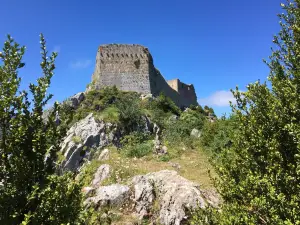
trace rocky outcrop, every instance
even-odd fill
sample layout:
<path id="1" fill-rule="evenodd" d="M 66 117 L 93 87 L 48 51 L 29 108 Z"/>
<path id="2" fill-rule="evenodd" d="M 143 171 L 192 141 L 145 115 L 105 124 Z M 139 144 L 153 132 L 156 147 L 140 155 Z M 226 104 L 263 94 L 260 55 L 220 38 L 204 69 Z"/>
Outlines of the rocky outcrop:
<path id="1" fill-rule="evenodd" d="M 153 127 L 153 132 L 155 135 L 155 139 L 153 141 L 154 146 L 153 151 L 153 153 L 160 155 L 164 155 L 168 153 L 168 148 L 165 146 L 163 146 L 161 141 L 160 140 L 161 130 L 157 124 L 154 124 Z"/>
<path id="2" fill-rule="evenodd" d="M 80 92 L 71 97 L 67 100 L 64 103 L 75 109 L 77 109 L 80 105 L 81 102 L 84 101 L 85 97 L 85 93 L 84 92 Z"/>
<path id="3" fill-rule="evenodd" d="M 103 186 L 96 189 L 95 196 L 93 197 L 87 198 L 87 200 L 83 203 L 88 207 L 93 206 L 97 208 L 103 206 L 120 206 L 122 205 L 129 199 L 130 195 L 130 188 L 127 186 L 118 184 L 114 184 L 114 185 L 107 186 Z"/>
<path id="4" fill-rule="evenodd" d="M 91 149 L 94 148 L 95 149 L 102 148 L 110 144 L 119 145 L 120 133 L 117 128 L 117 126 L 110 123 L 106 123 L 102 121 L 96 121 L 92 114 L 89 114 L 86 118 L 74 124 L 69 130 L 66 136 L 61 145 L 61 150 L 65 158 L 62 164 L 62 169 L 74 171 L 80 168 L 84 158 L 88 158 Z"/>
<path id="5" fill-rule="evenodd" d="M 132 181 L 134 190 L 135 210 L 141 217 L 146 216 L 150 211 L 154 201 L 159 201 L 159 219 L 162 224 L 167 225 L 180 225 L 187 217 L 187 211 L 195 209 L 198 207 L 204 208 L 209 204 L 218 205 L 218 198 L 208 198 L 208 196 L 203 194 L 198 185 L 178 175 L 175 171 L 164 170 L 157 172 L 134 177 Z"/>
<path id="6" fill-rule="evenodd" d="M 82 101 L 84 101 L 85 97 L 85 93 L 84 92 L 80 92 L 70 97 L 61 103 L 59 104 L 62 106 L 68 106 L 72 111 L 72 109 L 75 110 L 79 107 Z M 46 122 L 47 122 L 49 117 L 54 110 L 54 103 L 51 107 L 45 110 L 44 111 L 42 117 L 45 123 Z M 60 122 L 60 116 L 57 111 L 56 113 L 55 120 L 57 124 L 59 120 Z"/>
<path id="7" fill-rule="evenodd" d="M 108 164 L 104 164 L 100 166 L 97 170 L 94 176 L 94 178 L 91 184 L 94 187 L 98 187 L 100 186 L 102 181 L 109 177 L 111 170 L 110 166 Z"/>
<path id="8" fill-rule="evenodd" d="M 136 176 L 131 179 L 128 186 L 124 185 L 116 184 L 108 186 L 92 187 L 87 187 L 82 190 L 87 198 L 85 202 L 86 207 L 92 207 L 99 208 L 109 206 L 115 207 L 116 206 L 130 205 L 130 211 L 132 211 L 134 216 L 138 216 L 140 219 L 152 217 L 154 211 L 156 216 L 152 219 L 158 219 L 162 225 L 178 225 L 182 224 L 189 219 L 189 212 L 200 207 L 204 208 L 210 205 L 216 208 L 219 204 L 220 198 L 216 192 L 212 190 L 204 190 L 200 189 L 199 185 L 192 182 L 180 176 L 176 171 L 162 170 L 162 171 Z M 102 172 L 98 170 L 96 174 Z M 97 181 L 95 184 L 99 184 Z"/>
<path id="9" fill-rule="evenodd" d="M 142 118 L 144 122 L 144 129 L 143 129 L 145 133 L 153 133 L 154 125 L 150 119 L 149 117 L 145 116 L 142 117 Z"/>

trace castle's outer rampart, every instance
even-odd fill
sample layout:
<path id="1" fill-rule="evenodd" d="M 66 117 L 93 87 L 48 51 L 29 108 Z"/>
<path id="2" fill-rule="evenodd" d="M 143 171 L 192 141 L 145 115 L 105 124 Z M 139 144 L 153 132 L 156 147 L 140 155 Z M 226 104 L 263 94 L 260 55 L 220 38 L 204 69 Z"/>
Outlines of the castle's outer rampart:
<path id="1" fill-rule="evenodd" d="M 167 82 L 160 73 L 154 66 L 152 57 L 148 49 L 140 45 L 111 44 L 100 46 L 97 53 L 95 70 L 92 78 L 92 82 L 95 88 L 99 89 L 106 86 L 115 86 L 124 91 L 135 91 L 144 94 L 152 94 L 156 96 L 163 92 L 173 100 L 179 107 L 185 107 L 197 104 L 197 97 L 193 85 L 188 85 L 181 82 L 177 79 L 173 80 Z"/>

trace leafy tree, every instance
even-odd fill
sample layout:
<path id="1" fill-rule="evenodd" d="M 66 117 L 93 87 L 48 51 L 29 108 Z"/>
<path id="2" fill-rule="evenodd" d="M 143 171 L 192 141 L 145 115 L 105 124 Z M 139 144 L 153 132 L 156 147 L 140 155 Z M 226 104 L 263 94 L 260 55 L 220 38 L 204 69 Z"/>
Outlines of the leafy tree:
<path id="1" fill-rule="evenodd" d="M 270 68 L 269 83 L 256 82 L 247 86 L 247 92 L 242 92 L 236 89 L 233 93 L 238 103 L 232 108 L 237 117 L 237 131 L 234 138 L 232 148 L 224 149 L 221 154 L 222 163 L 216 167 L 220 180 L 216 183 L 224 200 L 224 204 L 220 213 L 216 212 L 208 215 L 209 221 L 214 224 L 300 224 L 300 102 L 300 0 L 287 1 L 287 5 L 281 4 L 286 13 L 279 14 L 281 29 L 278 35 L 273 38 L 277 47 L 273 51 L 267 64 Z M 213 222 L 215 215 L 218 222 Z"/>
<path id="2" fill-rule="evenodd" d="M 0 149 L 0 224 L 49 224 L 76 223 L 77 218 L 81 209 L 80 187 L 74 182 L 70 174 L 66 174 L 62 176 L 55 175 L 55 161 L 60 141 L 65 132 L 64 128 L 58 125 L 59 121 L 55 114 L 59 111 L 59 107 L 56 103 L 53 110 L 46 123 L 43 119 L 43 109 L 53 95 L 47 95 L 47 90 L 50 84 L 50 81 L 54 73 L 56 53 L 53 53 L 48 59 L 48 53 L 46 49 L 46 42 L 42 34 L 40 37 L 42 61 L 40 65 L 43 73 L 43 76 L 37 80 L 37 84 L 30 84 L 29 88 L 33 100 L 29 100 L 29 94 L 25 91 L 19 91 L 21 79 L 18 75 L 18 70 L 26 65 L 21 61 L 25 52 L 25 47 L 22 47 L 9 36 L 0 55 L 2 62 L 0 69 L 0 128 L 1 132 Z"/>
<path id="3" fill-rule="evenodd" d="M 201 136 L 201 142 L 204 147 L 208 149 L 214 154 L 220 155 L 219 154 L 223 148 L 231 146 L 234 133 L 236 130 L 236 120 L 234 115 L 231 115 L 229 118 L 223 117 L 213 122 L 207 121 L 205 121 L 202 131 Z"/>

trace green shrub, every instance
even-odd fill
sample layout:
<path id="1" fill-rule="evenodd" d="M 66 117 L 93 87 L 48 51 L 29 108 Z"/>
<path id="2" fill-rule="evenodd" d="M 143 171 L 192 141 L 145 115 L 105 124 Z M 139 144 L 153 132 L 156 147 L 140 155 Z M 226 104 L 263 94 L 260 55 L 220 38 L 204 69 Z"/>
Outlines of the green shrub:
<path id="1" fill-rule="evenodd" d="M 40 65 L 43 72 L 43 76 L 37 79 L 37 84 L 30 84 L 29 88 L 31 97 L 30 99 L 28 91 L 20 91 L 21 78 L 17 75 L 19 71 L 24 65 L 22 58 L 25 52 L 25 47 L 21 47 L 9 36 L 0 55 L 1 62 L 0 65 L 0 124 L 1 135 L 0 144 L 0 179 L 2 184 L 0 186 L 0 224 L 65 224 L 70 223 L 74 224 L 79 223 L 79 216 L 81 209 L 81 198 L 80 187 L 74 180 L 72 175 L 68 174 L 61 176 L 57 175 L 55 166 L 60 148 L 60 142 L 66 133 L 65 121 L 60 121 L 60 125 L 57 123 L 56 116 L 57 111 L 60 115 L 61 106 L 55 103 L 53 109 L 49 114 L 46 122 L 43 118 L 43 110 L 49 102 L 52 96 L 47 94 L 55 68 L 55 59 L 58 54 L 54 53 L 49 57 L 46 48 L 46 42 L 42 34 L 40 37 L 42 61 Z"/>
<path id="2" fill-rule="evenodd" d="M 140 100 L 139 96 L 135 93 L 128 93 L 123 96 L 116 102 L 116 106 L 118 109 L 120 122 L 127 133 L 138 130 L 142 130 L 145 125 L 145 122 L 142 117 L 143 115 L 140 106 Z"/>
<path id="3" fill-rule="evenodd" d="M 213 122 L 206 121 L 202 130 L 201 137 L 201 144 L 206 148 L 204 149 L 208 149 L 214 154 L 219 154 L 222 150 L 223 148 L 227 148 L 231 146 L 232 142 L 232 140 L 234 137 L 234 133 L 237 129 L 236 120 L 234 115 L 232 115 L 232 116 L 228 118 L 224 118 L 217 120 Z"/>
<path id="4" fill-rule="evenodd" d="M 179 116 L 181 113 L 181 111 L 179 107 L 168 97 L 163 93 L 161 93 L 157 98 L 155 102 L 156 103 L 156 107 L 163 110 L 165 112 L 171 112 L 171 113 Z"/>
<path id="5" fill-rule="evenodd" d="M 153 141 L 148 139 L 152 139 L 150 138 L 152 137 L 145 133 L 141 132 L 133 132 L 129 135 L 125 135 L 121 142 L 123 146 L 122 152 L 128 157 L 135 157 L 140 158 L 149 154 L 153 149 Z"/>
<path id="6" fill-rule="evenodd" d="M 208 207 L 204 209 L 199 208 L 198 210 L 197 210 L 190 212 L 189 213 L 191 217 L 190 221 L 189 221 L 191 225 L 217 225 L 221 224 L 220 212 L 219 214 L 216 208 L 210 207 Z"/>
<path id="7" fill-rule="evenodd" d="M 97 118 L 102 120 L 106 122 L 110 122 L 112 123 L 119 124 L 120 122 L 120 113 L 118 109 L 114 106 L 109 106 L 111 107 L 106 108 L 100 113 L 97 115 Z"/>
<path id="8" fill-rule="evenodd" d="M 83 103 L 83 107 L 87 109 L 89 109 L 95 112 L 96 111 L 100 111 L 109 106 L 113 104 L 116 100 L 120 98 L 122 94 L 122 91 L 118 90 L 115 85 L 112 87 L 105 87 L 99 90 L 92 90 L 88 92 L 87 93 L 86 98 Z"/>
<path id="9" fill-rule="evenodd" d="M 109 206 L 104 206 L 106 207 L 102 207 L 99 209 L 95 209 L 92 207 L 88 209 L 85 210 L 85 213 L 83 217 L 84 218 L 83 220 L 85 225 L 109 225 L 114 224 L 117 222 L 121 221 L 122 217 L 121 219 L 120 211 L 117 209 L 113 207 Z"/>
<path id="10" fill-rule="evenodd" d="M 185 127 L 187 134 L 190 134 L 192 130 L 192 129 L 196 128 L 195 129 L 201 130 L 203 127 L 205 119 L 205 116 L 202 114 L 197 110 L 193 110 L 189 109 L 190 110 L 187 110 L 181 114 L 180 120 L 184 122 L 185 126 Z"/>
<path id="11" fill-rule="evenodd" d="M 207 120 L 204 123 L 204 124 L 201 135 L 201 141 L 203 146 L 206 147 L 211 147 L 213 143 L 214 139 L 218 132 L 219 125 L 219 121 L 213 122 L 213 123 Z"/>
<path id="12" fill-rule="evenodd" d="M 47 177 L 46 186 L 42 188 L 37 185 L 33 186 L 33 190 L 28 199 L 39 199 L 40 201 L 34 211 L 32 211 L 25 215 L 25 221 L 27 220 L 28 224 L 65 224 L 69 223 L 74 224 L 81 222 L 78 217 L 83 210 L 81 202 L 82 198 L 81 193 L 81 186 L 75 182 L 71 173 L 67 173 L 61 176 L 52 175 Z"/>
<path id="13" fill-rule="evenodd" d="M 149 141 L 132 146 L 126 146 L 124 149 L 124 151 L 127 157 L 135 157 L 139 158 L 143 157 L 147 155 L 153 151 L 153 141 L 149 140 L 151 141 Z"/>
<path id="14" fill-rule="evenodd" d="M 141 102 L 141 104 L 142 112 L 154 123 L 155 123 L 162 129 L 164 129 L 165 128 L 169 118 L 173 115 L 171 112 L 166 112 L 161 108 L 159 107 L 157 103 L 157 99 L 146 99 Z"/>
<path id="15" fill-rule="evenodd" d="M 195 128 L 196 129 L 201 130 L 203 126 L 206 119 L 203 115 L 197 111 L 193 110 L 190 109 L 182 113 L 179 119 L 174 121 L 169 121 L 166 126 L 165 130 L 163 132 L 164 137 L 165 141 L 167 141 L 171 144 L 175 146 L 181 143 L 189 144 L 191 147 L 193 141 L 190 135 L 192 130 Z"/>
<path id="16" fill-rule="evenodd" d="M 220 179 L 216 179 L 216 184 L 224 201 L 221 210 L 211 214 L 211 219 L 219 217 L 218 224 L 275 224 L 284 225 L 300 224 L 300 204 L 299 200 L 300 192 L 300 116 L 299 112 L 300 106 L 299 92 L 300 88 L 300 50 L 299 46 L 300 34 L 299 30 L 300 18 L 300 1 L 288 1 L 287 5 L 281 4 L 286 12 L 279 15 L 281 28 L 279 35 L 275 36 L 273 42 L 278 46 L 273 50 L 270 60 L 267 64 L 270 68 L 269 83 L 256 82 L 248 85 L 246 91 L 242 92 L 237 88 L 233 92 L 236 102 L 233 111 L 236 116 L 236 130 L 231 147 L 223 149 L 219 155 L 219 161 L 215 167 Z"/>
<path id="17" fill-rule="evenodd" d="M 115 102 L 123 96 L 124 94 L 123 92 L 118 90 L 115 86 L 111 87 L 105 87 L 99 90 L 92 90 L 88 91 L 84 100 L 79 107 L 74 113 L 73 120 L 72 124 L 86 117 L 88 114 L 93 113 L 96 115 L 101 115 L 105 109 L 110 107 L 114 107 Z M 108 108 L 108 112 L 104 112 L 104 116 L 106 119 L 110 119 L 108 114 L 109 112 L 113 112 L 113 109 L 109 109 Z M 114 110 L 114 115 L 110 118 L 118 120 L 117 119 L 116 112 Z"/>
<path id="18" fill-rule="evenodd" d="M 171 158 L 170 154 L 164 154 L 166 155 L 162 155 L 159 157 L 159 161 L 166 162 L 170 161 L 171 159 Z"/>

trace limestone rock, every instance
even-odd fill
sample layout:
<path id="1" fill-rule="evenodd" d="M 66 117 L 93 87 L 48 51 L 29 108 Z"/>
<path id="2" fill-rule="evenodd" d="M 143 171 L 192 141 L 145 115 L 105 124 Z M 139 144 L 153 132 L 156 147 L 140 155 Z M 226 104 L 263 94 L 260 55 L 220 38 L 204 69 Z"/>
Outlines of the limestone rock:
<path id="1" fill-rule="evenodd" d="M 77 109 L 82 101 L 85 99 L 85 95 L 84 92 L 80 92 L 71 97 L 69 99 L 67 102 L 68 105 L 75 109 Z"/>
<path id="2" fill-rule="evenodd" d="M 191 134 L 190 134 L 192 137 L 199 138 L 201 137 L 201 131 L 199 131 L 199 130 L 194 128 L 191 132 Z"/>
<path id="3" fill-rule="evenodd" d="M 135 176 L 132 181 L 134 185 L 134 193 L 135 209 L 137 213 L 141 216 L 141 218 L 146 215 L 147 215 L 155 199 L 154 193 L 154 189 L 153 185 L 149 179 L 145 176 Z"/>
<path id="4" fill-rule="evenodd" d="M 153 133 L 156 135 L 155 140 L 159 140 L 159 137 L 161 133 L 161 129 L 159 127 L 156 123 L 154 123 L 153 128 Z"/>
<path id="5" fill-rule="evenodd" d="M 80 104 L 85 98 L 85 93 L 83 92 L 79 92 L 61 103 L 58 103 L 63 106 L 66 105 L 72 108 L 73 109 L 77 109 L 80 105 Z M 49 117 L 52 112 L 53 114 L 54 108 L 54 103 L 51 107 L 45 110 L 44 111 L 42 117 L 44 122 L 47 122 Z M 55 121 L 57 125 L 60 123 L 60 116 L 57 111 L 55 117 Z"/>
<path id="6" fill-rule="evenodd" d="M 162 146 L 162 144 L 160 140 L 161 130 L 157 124 L 154 124 L 153 128 L 153 132 L 155 135 L 155 140 L 153 140 L 154 146 L 153 151 L 154 153 L 159 155 L 163 155 L 168 153 L 168 148 L 166 146 Z"/>
<path id="7" fill-rule="evenodd" d="M 155 140 L 153 141 L 154 145 L 154 151 L 153 151 L 155 154 L 162 155 L 168 154 L 168 149 L 165 145 L 164 147 L 159 140 Z"/>
<path id="8" fill-rule="evenodd" d="M 61 145 L 61 152 L 65 155 L 65 159 L 62 164 L 62 169 L 74 171 L 79 169 L 83 162 L 83 158 L 89 159 L 89 153 L 91 148 L 102 148 L 110 144 L 118 144 L 120 139 L 120 135 L 118 131 L 115 126 L 110 123 L 106 123 L 102 121 L 97 122 L 93 116 L 93 114 L 89 114 L 86 118 L 74 124 L 68 131 L 66 136 Z"/>
<path id="9" fill-rule="evenodd" d="M 169 121 L 171 122 L 174 122 L 178 120 L 179 118 L 177 115 L 173 115 L 169 117 Z"/>
<path id="10" fill-rule="evenodd" d="M 168 148 L 165 146 L 163 146 L 161 150 L 161 154 L 167 154 L 168 152 Z"/>
<path id="11" fill-rule="evenodd" d="M 146 99 L 153 99 L 153 95 L 151 94 L 142 94 L 140 98 L 143 100 Z"/>
<path id="12" fill-rule="evenodd" d="M 109 160 L 110 155 L 110 151 L 108 149 L 104 149 L 101 153 L 98 159 L 100 161 L 104 161 Z"/>
<path id="13" fill-rule="evenodd" d="M 137 176 L 133 178 L 132 182 L 134 190 L 135 209 L 138 214 L 142 217 L 146 215 L 150 212 L 155 196 L 159 202 L 160 207 L 159 216 L 160 222 L 165 225 L 180 225 L 185 219 L 187 217 L 186 212 L 187 209 L 195 209 L 198 207 L 205 208 L 210 202 L 212 198 L 210 198 L 202 193 L 198 185 L 178 175 L 176 171 L 163 170 L 158 172 L 146 174 L 148 175 Z M 218 202 L 216 197 L 214 203 Z"/>
<path id="14" fill-rule="evenodd" d="M 90 197 L 83 203 L 87 206 L 93 205 L 100 206 L 120 206 L 122 205 L 129 199 L 130 195 L 130 189 L 128 186 L 117 184 L 112 184 L 114 185 L 106 186 L 102 186 L 97 189 L 94 197 Z"/>
<path id="15" fill-rule="evenodd" d="M 105 165 L 101 165 L 97 170 L 94 176 L 94 178 L 92 182 L 91 183 L 92 186 L 97 188 L 98 187 L 101 185 L 101 182 L 110 176 L 110 172 L 111 170 L 109 165 L 107 164 L 103 164 Z"/>
<path id="16" fill-rule="evenodd" d="M 151 118 L 146 117 L 148 116 L 143 116 L 143 120 L 145 121 L 144 125 L 145 123 L 144 128 L 144 132 L 153 133 L 154 125 L 150 119 Z"/>

